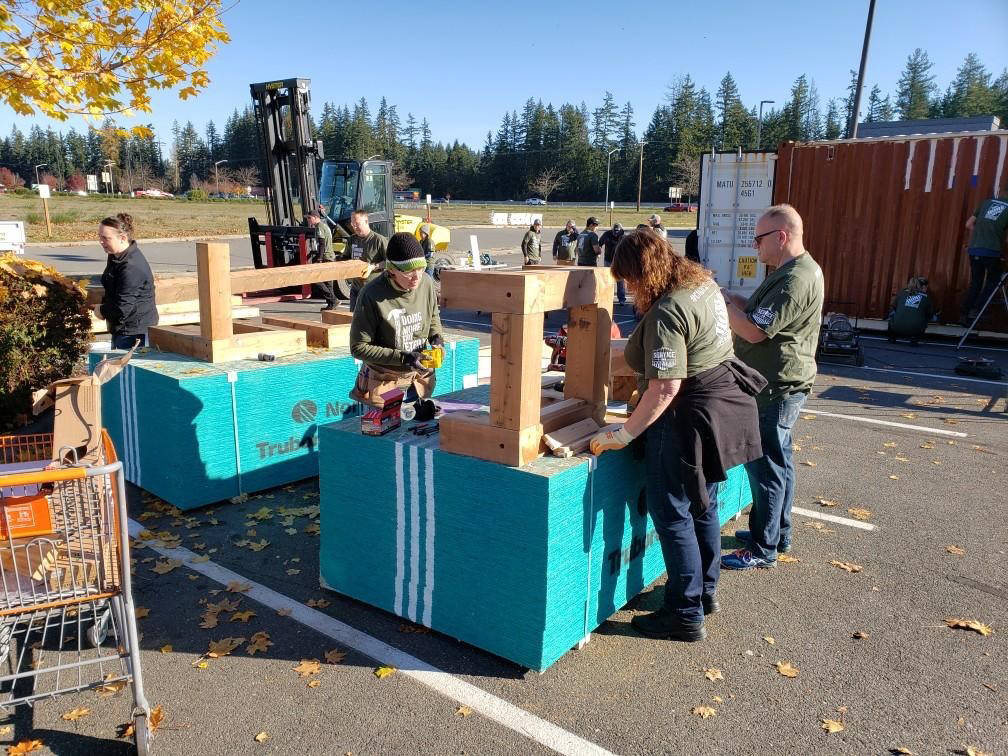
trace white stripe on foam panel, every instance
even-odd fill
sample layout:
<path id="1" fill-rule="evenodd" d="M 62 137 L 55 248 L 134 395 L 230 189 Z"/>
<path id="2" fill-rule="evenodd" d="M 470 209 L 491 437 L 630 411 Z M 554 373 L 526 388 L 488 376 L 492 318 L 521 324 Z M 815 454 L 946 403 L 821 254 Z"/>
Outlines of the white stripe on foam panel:
<path id="1" fill-rule="evenodd" d="M 418 483 L 418 448 L 410 444 L 409 449 L 410 501 L 410 570 L 409 593 L 407 615 L 410 620 L 416 622 L 417 602 L 417 595 L 419 580 L 419 549 L 420 509 Z"/>
<path id="2" fill-rule="evenodd" d="M 403 597 L 405 534 L 405 512 L 403 446 L 402 442 L 396 442 L 394 446 L 395 462 L 396 510 L 396 558 L 394 612 L 401 617 L 403 613 Z"/>
<path id="3" fill-rule="evenodd" d="M 435 507 L 434 476 L 433 472 L 434 462 L 433 449 L 427 448 L 424 453 L 426 505 L 426 536 L 425 553 L 426 571 L 425 578 L 423 625 L 431 628 L 432 598 L 434 579 L 435 531 Z"/>

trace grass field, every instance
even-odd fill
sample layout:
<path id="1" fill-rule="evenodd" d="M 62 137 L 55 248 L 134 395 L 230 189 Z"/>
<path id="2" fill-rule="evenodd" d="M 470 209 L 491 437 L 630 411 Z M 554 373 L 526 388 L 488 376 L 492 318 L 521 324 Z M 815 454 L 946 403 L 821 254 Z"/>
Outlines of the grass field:
<path id="1" fill-rule="evenodd" d="M 248 233 L 247 217 L 256 217 L 265 223 L 266 212 L 263 204 L 256 202 L 206 202 L 126 197 L 55 195 L 48 201 L 52 225 L 52 238 L 47 237 L 41 199 L 26 195 L 0 194 L 0 220 L 19 220 L 27 222 L 28 242 L 95 240 L 100 219 L 121 212 L 127 212 L 134 216 L 137 238 L 142 239 L 227 235 Z M 477 205 L 443 205 L 432 208 L 431 221 L 440 225 L 451 227 L 489 224 L 491 212 L 542 212 L 545 227 L 560 227 L 571 217 L 581 229 L 589 215 L 597 215 L 605 228 L 609 226 L 609 214 L 596 207 L 563 206 L 550 207 L 526 206 L 519 203 Z M 653 210 L 615 209 L 612 218 L 628 229 L 646 220 Z M 661 214 L 665 227 L 694 227 L 696 220 L 696 213 Z M 400 214 L 422 215 L 422 210 L 398 210 Z"/>

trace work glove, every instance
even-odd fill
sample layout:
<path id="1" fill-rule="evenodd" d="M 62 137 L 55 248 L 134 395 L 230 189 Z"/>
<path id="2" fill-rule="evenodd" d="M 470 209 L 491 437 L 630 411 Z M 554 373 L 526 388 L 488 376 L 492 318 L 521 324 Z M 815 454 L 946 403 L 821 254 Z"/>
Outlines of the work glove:
<path id="1" fill-rule="evenodd" d="M 403 362 L 404 367 L 406 367 L 419 373 L 426 373 L 427 369 L 421 364 L 422 355 L 422 351 L 418 349 L 413 351 L 404 353 Z"/>
<path id="2" fill-rule="evenodd" d="M 443 346 L 444 342 L 443 338 L 440 334 L 436 334 L 427 339 L 432 347 L 436 347 Z"/>
<path id="3" fill-rule="evenodd" d="M 598 456 L 607 451 L 619 450 L 627 446 L 635 437 L 626 430 L 624 425 L 611 425 L 604 429 L 593 437 L 589 444 L 591 453 Z"/>

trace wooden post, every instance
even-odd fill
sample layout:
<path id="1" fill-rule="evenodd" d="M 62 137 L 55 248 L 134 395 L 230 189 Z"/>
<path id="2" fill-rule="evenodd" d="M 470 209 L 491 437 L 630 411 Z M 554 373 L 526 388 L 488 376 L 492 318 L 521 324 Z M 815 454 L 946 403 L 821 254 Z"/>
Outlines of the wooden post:
<path id="1" fill-rule="evenodd" d="M 202 338 L 210 341 L 230 338 L 234 335 L 231 314 L 231 280 L 229 250 L 229 245 L 225 243 L 211 243 L 199 242 L 196 246 L 198 289 L 200 316 L 200 333 Z"/>
<path id="2" fill-rule="evenodd" d="M 566 399 L 583 399 L 593 406 L 593 416 L 598 423 L 604 424 L 610 366 L 611 342 L 611 306 L 599 305 L 582 305 L 569 308 L 567 352 L 564 393 Z"/>
<path id="3" fill-rule="evenodd" d="M 46 198 L 42 198 L 42 201 L 47 230 L 47 234 L 48 238 L 52 238 L 50 215 L 48 205 L 48 201 Z"/>
<path id="4" fill-rule="evenodd" d="M 544 312 L 521 314 L 493 313 L 492 320 L 490 411 L 490 421 L 493 426 L 517 431 L 540 423 L 541 387 L 541 358 L 543 339 Z"/>

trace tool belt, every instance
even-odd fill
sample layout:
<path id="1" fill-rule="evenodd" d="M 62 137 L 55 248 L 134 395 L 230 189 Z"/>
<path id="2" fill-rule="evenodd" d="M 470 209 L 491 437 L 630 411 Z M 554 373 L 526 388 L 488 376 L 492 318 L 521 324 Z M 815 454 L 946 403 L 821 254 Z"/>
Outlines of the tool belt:
<path id="1" fill-rule="evenodd" d="M 415 388 L 418 398 L 427 398 L 432 394 L 436 381 L 434 369 L 422 374 L 412 371 L 400 371 L 361 364 L 354 386 L 349 395 L 353 400 L 378 408 L 383 408 L 382 394 L 397 388 L 406 392 L 411 385 Z"/>

